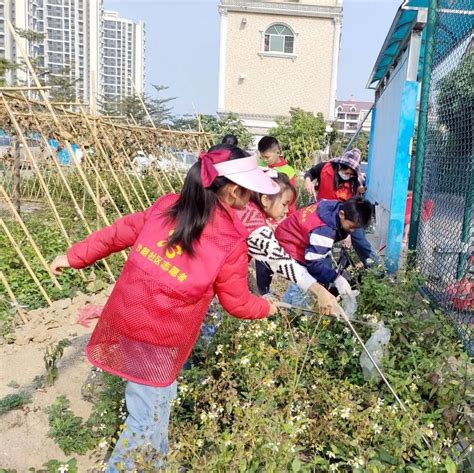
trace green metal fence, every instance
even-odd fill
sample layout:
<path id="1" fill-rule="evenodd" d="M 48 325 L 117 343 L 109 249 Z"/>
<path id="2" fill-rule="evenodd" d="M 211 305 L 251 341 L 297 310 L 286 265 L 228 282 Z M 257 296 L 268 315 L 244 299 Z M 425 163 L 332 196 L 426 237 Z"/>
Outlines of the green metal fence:
<path id="1" fill-rule="evenodd" d="M 474 355 L 473 327 L 474 323 L 474 223 L 473 217 L 474 169 L 474 7 L 472 0 L 431 0 L 428 18 L 424 72 L 420 107 L 410 242 L 411 249 L 416 250 L 416 263 L 425 278 L 424 292 L 436 303 L 447 311 L 469 352 Z"/>

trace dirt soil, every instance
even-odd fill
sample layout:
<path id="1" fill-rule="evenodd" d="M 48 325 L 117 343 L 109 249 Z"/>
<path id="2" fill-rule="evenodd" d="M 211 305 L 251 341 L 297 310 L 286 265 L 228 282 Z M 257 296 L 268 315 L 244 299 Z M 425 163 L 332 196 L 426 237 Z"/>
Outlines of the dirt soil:
<path id="1" fill-rule="evenodd" d="M 18 327 L 15 332 L 16 338 L 14 343 L 0 345 L 0 399 L 9 394 L 25 391 L 32 393 L 32 401 L 19 410 L 13 410 L 0 417 L 0 468 L 26 472 L 31 468 L 42 469 L 47 461 L 54 459 L 64 462 L 73 457 L 77 459 L 79 472 L 99 471 L 96 466 L 97 452 L 83 456 L 72 453 L 67 457 L 48 435 L 48 418 L 45 408 L 49 407 L 59 396 L 64 395 L 70 400 L 72 409 L 76 415 L 88 419 L 93 405 L 81 398 L 81 388 L 92 368 L 84 356 L 84 350 L 96 321 L 91 321 L 89 329 L 76 323 L 80 308 L 88 304 L 104 304 L 111 288 L 101 293 L 88 295 L 80 293 L 72 299 L 57 300 L 48 308 L 33 310 L 27 313 L 28 323 Z M 47 346 L 66 338 L 71 341 L 71 345 L 64 350 L 64 355 L 58 363 L 59 375 L 54 385 L 45 389 L 36 389 L 34 381 L 35 377 L 46 374 L 43 357 Z"/>

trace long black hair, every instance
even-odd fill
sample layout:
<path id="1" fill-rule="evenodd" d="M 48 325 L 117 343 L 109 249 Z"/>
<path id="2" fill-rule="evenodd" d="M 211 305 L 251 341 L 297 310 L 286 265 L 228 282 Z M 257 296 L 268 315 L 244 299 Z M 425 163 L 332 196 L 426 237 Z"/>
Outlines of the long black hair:
<path id="1" fill-rule="evenodd" d="M 201 162 L 200 160 L 189 169 L 185 179 L 180 196 L 176 203 L 168 210 L 168 216 L 177 223 L 175 229 L 168 241 L 168 246 L 179 244 L 186 253 L 192 255 L 194 251 L 193 246 L 194 242 L 198 240 L 204 228 L 212 216 L 219 202 L 217 195 L 218 191 L 231 182 L 230 180 L 223 176 L 217 176 L 210 188 L 205 188 L 202 183 L 201 176 Z M 230 152 L 229 160 L 238 159 L 250 156 L 245 151 L 237 147 L 226 144 L 219 144 L 210 148 L 209 152 L 227 148 Z"/>

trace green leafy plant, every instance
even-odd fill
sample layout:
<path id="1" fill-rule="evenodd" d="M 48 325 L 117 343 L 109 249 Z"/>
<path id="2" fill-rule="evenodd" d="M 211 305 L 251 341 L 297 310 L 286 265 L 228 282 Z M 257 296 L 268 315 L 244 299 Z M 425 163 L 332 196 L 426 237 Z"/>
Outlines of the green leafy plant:
<path id="1" fill-rule="evenodd" d="M 31 395 L 24 391 L 23 392 L 8 395 L 0 399 L 0 416 L 12 410 L 20 409 L 26 404 L 32 402 Z"/>
<path id="2" fill-rule="evenodd" d="M 74 414 L 70 408 L 70 401 L 64 396 L 59 396 L 56 400 L 47 410 L 50 430 L 49 428 L 48 436 L 53 439 L 64 452 L 67 456 L 72 452 L 80 454 L 84 454 L 91 449 L 97 444 L 97 439 L 94 435 L 94 433 L 90 427 L 84 423 L 82 418 Z"/>
<path id="3" fill-rule="evenodd" d="M 291 165 L 300 170 L 305 170 L 311 165 L 314 156 L 316 152 L 322 149 L 325 144 L 326 125 L 322 114 L 315 115 L 310 112 L 306 112 L 299 108 L 292 108 L 289 113 L 291 116 L 277 119 L 277 126 L 269 130 L 268 134 L 278 139 L 283 153 L 285 157 Z"/>
<path id="4" fill-rule="evenodd" d="M 70 340 L 66 339 L 62 339 L 56 345 L 52 344 L 47 346 L 44 357 L 43 357 L 45 365 L 46 371 L 46 381 L 49 386 L 52 386 L 57 378 L 58 374 L 58 369 L 57 365 L 58 361 L 62 358 L 65 348 L 71 345 Z"/>

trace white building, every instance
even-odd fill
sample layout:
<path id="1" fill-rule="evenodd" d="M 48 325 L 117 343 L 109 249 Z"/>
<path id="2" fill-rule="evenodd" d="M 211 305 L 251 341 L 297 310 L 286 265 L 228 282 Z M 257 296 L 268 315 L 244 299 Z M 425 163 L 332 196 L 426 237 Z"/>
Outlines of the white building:
<path id="1" fill-rule="evenodd" d="M 364 119 L 373 106 L 373 102 L 363 101 L 357 101 L 352 95 L 349 100 L 336 100 L 336 126 L 339 131 L 345 135 L 349 134 L 354 134 L 362 123 L 362 130 L 370 133 L 371 125 L 371 114 L 369 114 L 364 122 Z"/>
<path id="2" fill-rule="evenodd" d="M 121 18 L 117 12 L 108 11 L 104 12 L 103 42 L 103 78 L 104 96 L 108 98 L 119 98 L 143 92 L 144 60 L 145 37 L 143 21 L 136 24 L 129 20 Z"/>
<path id="3" fill-rule="evenodd" d="M 143 21 L 138 24 L 119 18 L 117 13 L 105 12 L 103 8 L 103 0 L 0 0 L 0 56 L 21 65 L 22 56 L 8 27 L 7 20 L 11 21 L 15 28 L 42 34 L 44 38 L 21 39 L 21 44 L 31 58 L 37 62 L 38 67 L 53 74 L 63 73 L 66 68 L 70 68 L 70 77 L 75 81 L 78 97 L 84 102 L 92 104 L 99 98 L 122 97 L 133 93 L 132 80 L 138 93 L 143 92 L 144 74 L 144 44 L 145 38 Z M 22 83 L 33 85 L 28 71 L 23 67 L 8 73 L 6 77 L 8 83 Z"/>
<path id="4" fill-rule="evenodd" d="M 328 122 L 334 120 L 334 115 L 343 4 L 343 0 L 282 0 L 278 1 L 256 0 L 220 0 L 219 6 L 220 20 L 220 44 L 218 112 L 222 114 L 231 112 L 236 113 L 255 136 L 261 135 L 274 125 L 277 117 L 288 116 L 291 107 L 299 107 L 308 112 L 321 113 Z"/>

